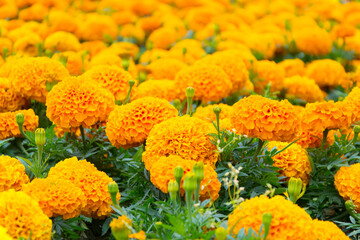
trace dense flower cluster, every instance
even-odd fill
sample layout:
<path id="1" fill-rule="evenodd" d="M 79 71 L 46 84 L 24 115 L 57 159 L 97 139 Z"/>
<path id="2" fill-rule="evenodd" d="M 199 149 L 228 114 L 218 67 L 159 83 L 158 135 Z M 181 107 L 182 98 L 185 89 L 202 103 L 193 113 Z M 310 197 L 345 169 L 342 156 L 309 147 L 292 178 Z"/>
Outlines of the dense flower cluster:
<path id="1" fill-rule="evenodd" d="M 196 162 L 192 160 L 187 160 L 180 157 L 176 155 L 169 155 L 168 157 L 164 156 L 159 158 L 159 160 L 154 163 L 150 171 L 151 182 L 164 193 L 168 193 L 168 184 L 170 180 L 175 180 L 174 175 L 174 170 L 177 166 L 181 166 L 184 171 L 184 175 L 180 187 L 180 191 L 182 195 L 184 194 L 183 183 L 186 173 L 193 171 L 193 166 Z M 214 201 L 219 197 L 219 193 L 221 185 L 217 177 L 217 173 L 215 171 L 212 167 L 208 165 L 204 165 L 204 178 L 201 183 L 200 192 L 200 200 L 210 199 Z"/>
<path id="2" fill-rule="evenodd" d="M 291 99 L 292 98 L 297 98 L 305 100 L 307 102 L 315 102 L 319 101 L 319 102 L 324 100 L 324 94 L 314 80 L 306 77 L 302 77 L 297 75 L 295 76 L 284 79 L 284 87 L 286 90 L 286 97 Z"/>
<path id="3" fill-rule="evenodd" d="M 24 165 L 20 163 L 20 161 L 15 158 L 9 157 L 10 156 L 1 155 L 0 158 L 0 192 L 5 191 L 9 189 L 14 189 L 17 191 L 21 190 L 22 186 L 28 182 L 29 182 L 29 178 L 26 174 Z"/>
<path id="4" fill-rule="evenodd" d="M 37 128 L 39 120 L 39 117 L 33 113 L 35 112 L 31 109 L 27 110 L 21 110 L 13 112 L 10 112 L 0 113 L 0 140 L 1 140 L 12 137 L 20 137 L 21 135 L 19 128 L 16 122 L 15 116 L 19 113 L 21 113 L 24 115 L 25 119 L 23 126 L 24 131 L 33 131 Z"/>
<path id="5" fill-rule="evenodd" d="M 271 100 L 258 95 L 252 95 L 252 96 L 244 98 L 237 102 L 233 107 L 233 113 L 231 117 L 232 124 L 238 133 L 253 137 L 259 138 L 263 140 L 288 141 L 292 140 L 295 135 L 300 124 L 300 120 L 295 108 L 286 100 L 282 101 Z"/>
<path id="6" fill-rule="evenodd" d="M 46 113 L 49 119 L 58 126 L 63 128 L 78 127 L 80 126 L 87 127 L 91 126 L 99 121 L 104 121 L 108 116 L 115 106 L 115 102 L 113 94 L 109 90 L 102 88 L 100 84 L 85 77 L 81 78 L 72 78 L 65 80 L 53 87 L 47 98 L 46 103 L 47 109 Z"/>
<path id="7" fill-rule="evenodd" d="M 43 179 L 35 179 L 30 183 L 23 186 L 22 191 L 26 193 L 34 199 L 38 201 L 39 205 L 43 211 L 48 217 L 52 217 L 61 216 L 65 219 L 67 219 L 79 216 L 81 211 L 85 206 L 87 200 L 81 188 L 75 185 L 69 180 L 64 179 L 48 178 Z"/>
<path id="8" fill-rule="evenodd" d="M 0 78 L 0 113 L 3 112 L 14 111 L 19 110 L 24 106 L 28 104 L 28 102 L 25 98 L 20 96 L 14 89 L 9 80 L 10 79 L 4 78 Z"/>
<path id="9" fill-rule="evenodd" d="M 265 196 L 261 196 L 252 198 L 243 202 L 229 215 L 228 226 L 228 231 L 232 234 L 237 234 L 243 226 L 247 232 L 250 227 L 257 232 L 262 224 L 262 218 L 264 213 L 269 213 L 272 215 L 272 219 L 270 227 L 270 231 L 268 237 L 271 240 L 279 239 L 294 240 L 312 239 L 311 222 L 311 217 L 307 214 L 305 210 L 287 200 L 281 196 L 276 196 L 270 199 Z M 232 228 L 232 232 L 230 232 Z"/>
<path id="10" fill-rule="evenodd" d="M 0 226 L 7 228 L 8 230 L 7 232 L 12 238 L 17 239 L 20 237 L 29 238 L 31 233 L 31 239 L 38 240 L 50 240 L 52 232 L 52 222 L 42 211 L 37 201 L 33 199 L 25 193 L 20 191 L 16 193 L 13 189 L 0 193 Z"/>
<path id="11" fill-rule="evenodd" d="M 217 148 L 210 141 L 208 134 L 216 132 L 215 131 L 214 127 L 209 123 L 203 120 L 186 116 L 169 119 L 154 126 L 150 132 L 146 142 L 145 153 L 144 151 L 142 159 L 145 164 L 146 169 L 150 170 L 155 162 L 159 160 L 160 156 L 177 155 L 185 159 L 196 161 L 202 161 L 211 166 L 215 166 L 219 154 L 213 151 Z"/>
<path id="12" fill-rule="evenodd" d="M 111 212 L 113 211 L 110 206 L 111 204 L 111 198 L 108 192 L 108 184 L 113 181 L 112 178 L 108 177 L 104 172 L 97 170 L 95 166 L 85 160 L 81 160 L 79 161 L 76 157 L 72 157 L 58 163 L 54 167 L 50 169 L 48 177 L 53 178 L 69 180 L 76 186 L 80 188 L 83 192 L 85 196 L 86 202 L 85 206 L 81 210 L 81 214 L 91 217 L 96 218 L 103 218 L 110 215 Z M 120 194 L 118 194 L 117 199 L 120 200 Z"/>
<path id="13" fill-rule="evenodd" d="M 335 175 L 335 179 L 334 184 L 339 193 L 345 200 L 349 200 L 351 199 L 357 207 L 358 211 L 360 208 L 360 181 L 358 177 L 358 176 L 360 172 L 360 163 L 356 163 L 350 166 L 344 166 L 339 169 Z"/>
<path id="14" fill-rule="evenodd" d="M 311 169 L 312 171 L 308 153 L 305 149 L 296 143 L 293 143 L 291 146 L 287 147 L 290 143 L 272 141 L 267 144 L 267 148 L 270 152 L 274 147 L 279 151 L 284 150 L 272 157 L 273 161 L 273 166 L 280 168 L 280 174 L 289 178 L 294 177 L 301 178 L 304 183 L 308 183 L 310 175 Z M 283 150 L 286 146 L 287 148 Z"/>
<path id="15" fill-rule="evenodd" d="M 110 113 L 106 127 L 106 133 L 111 143 L 117 147 L 127 148 L 139 146 L 145 141 L 153 127 L 158 124 L 166 120 L 178 116 L 178 111 L 169 103 L 166 100 L 152 97 L 146 97 L 134 101 L 128 104 L 120 106 L 116 106 L 114 110 Z"/>

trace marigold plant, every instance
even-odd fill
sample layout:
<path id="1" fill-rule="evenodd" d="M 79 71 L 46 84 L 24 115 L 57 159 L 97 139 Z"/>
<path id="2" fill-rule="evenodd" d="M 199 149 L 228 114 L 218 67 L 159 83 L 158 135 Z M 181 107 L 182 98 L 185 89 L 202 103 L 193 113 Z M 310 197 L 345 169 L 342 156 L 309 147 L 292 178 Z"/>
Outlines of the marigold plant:
<path id="1" fill-rule="evenodd" d="M 316 83 L 321 87 L 335 87 L 342 84 L 346 77 L 346 73 L 344 67 L 338 62 L 334 60 L 328 59 L 322 59 L 320 60 L 316 60 L 312 62 L 307 66 L 306 71 L 306 76 L 315 80 Z"/>
<path id="2" fill-rule="evenodd" d="M 17 191 L 21 190 L 22 186 L 30 181 L 25 171 L 25 169 L 24 165 L 20 163 L 18 159 L 3 155 L 1 155 L 0 158 L 0 192 L 5 191 L 9 189 L 13 189 Z"/>
<path id="3" fill-rule="evenodd" d="M 1 140 L 12 137 L 20 137 L 22 136 L 20 132 L 19 128 L 16 122 L 15 116 L 19 113 L 23 113 L 25 117 L 25 121 L 23 125 L 24 132 L 29 131 L 36 131 L 34 130 L 38 127 L 39 121 L 39 117 L 33 113 L 35 112 L 31 109 L 27 110 L 21 110 L 13 112 L 10 112 L 0 113 L 0 140 Z"/>
<path id="4" fill-rule="evenodd" d="M 76 36 L 71 33 L 63 31 L 57 31 L 46 38 L 44 42 L 44 48 L 53 51 L 79 51 L 81 47 L 80 43 Z"/>
<path id="5" fill-rule="evenodd" d="M 284 85 L 285 90 L 286 88 L 286 98 L 297 98 L 305 100 L 307 102 L 315 102 L 319 101 L 320 102 L 324 100 L 324 93 L 316 83 L 314 80 L 307 77 L 303 77 L 296 75 L 298 76 L 288 77 L 290 78 L 285 78 Z"/>

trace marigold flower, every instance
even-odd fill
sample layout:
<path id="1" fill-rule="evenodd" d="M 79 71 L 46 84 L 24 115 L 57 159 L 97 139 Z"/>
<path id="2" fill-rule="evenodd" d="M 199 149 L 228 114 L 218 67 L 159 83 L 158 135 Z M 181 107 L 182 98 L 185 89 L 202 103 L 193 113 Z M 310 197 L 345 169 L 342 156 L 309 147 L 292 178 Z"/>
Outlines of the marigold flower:
<path id="1" fill-rule="evenodd" d="M 40 57 L 36 58 L 24 58 L 20 59 L 13 64 L 16 64 L 12 67 L 9 79 L 13 86 L 15 91 L 20 95 L 26 98 L 34 99 L 41 102 L 45 102 L 46 97 L 48 93 L 46 83 L 54 84 L 60 81 L 69 76 L 69 74 L 65 67 L 59 62 L 45 57 Z"/>
<path id="2" fill-rule="evenodd" d="M 8 50 L 8 54 L 11 54 L 13 45 L 12 41 L 9 39 L 4 37 L 0 37 L 0 49 L 1 53 L 0 53 L 4 58 L 3 53 L 4 49 L 7 49 Z"/>
<path id="3" fill-rule="evenodd" d="M 28 104 L 28 101 L 17 93 L 16 93 L 11 84 L 8 78 L 0 78 L 0 113 L 3 112 L 15 111 L 20 109 L 24 106 Z"/>
<path id="4" fill-rule="evenodd" d="M 82 210 L 86 206 L 87 200 L 82 190 L 79 186 L 74 185 L 70 180 L 50 178 L 35 179 L 30 183 L 23 186 L 22 191 L 26 193 L 34 199 L 38 201 L 39 205 L 43 211 L 48 217 L 52 217 L 61 216 L 65 219 L 73 218 L 79 216 Z"/>
<path id="5" fill-rule="evenodd" d="M 289 78 L 290 77 L 297 76 L 297 75 L 301 76 L 305 75 L 305 66 L 304 62 L 300 59 L 286 59 L 278 63 L 284 70 L 285 72 L 285 77 Z"/>
<path id="6" fill-rule="evenodd" d="M 259 138 L 263 140 L 285 141 L 289 141 L 295 137 L 300 124 L 300 120 L 296 109 L 287 100 L 279 101 L 268 99 L 258 95 L 253 95 L 242 99 L 233 105 L 233 115 L 231 116 L 231 120 L 234 127 L 240 134 L 244 134 L 248 136 Z"/>
<path id="7" fill-rule="evenodd" d="M 19 55 L 23 56 L 34 57 L 39 55 L 38 46 L 40 44 L 42 44 L 42 40 L 40 36 L 38 34 L 32 33 L 28 35 L 26 35 L 24 36 L 15 41 L 14 40 L 13 48 L 13 52 L 15 52 Z"/>
<path id="8" fill-rule="evenodd" d="M 51 32 L 63 31 L 73 33 L 75 33 L 78 28 L 79 22 L 68 12 L 52 8 L 49 12 L 48 17 L 47 16 L 49 27 L 50 25 Z"/>
<path id="9" fill-rule="evenodd" d="M 176 117 L 178 115 L 178 111 L 166 100 L 152 97 L 146 97 L 134 101 L 126 105 L 116 106 L 109 116 L 106 129 L 106 133 L 111 143 L 117 147 L 127 148 L 139 146 L 145 141 L 153 127 L 158 124 L 170 118 Z"/>
<path id="10" fill-rule="evenodd" d="M 306 71 L 306 76 L 315 80 L 316 83 L 321 87 L 335 87 L 340 84 L 344 81 L 346 77 L 346 73 L 344 68 L 339 62 L 329 59 L 323 59 L 319 60 L 315 60 L 308 65 Z"/>
<path id="11" fill-rule="evenodd" d="M 44 42 L 44 48 L 53 51 L 79 51 L 81 47 L 80 43 L 76 36 L 71 33 L 63 31 L 57 31 L 46 38 Z"/>
<path id="12" fill-rule="evenodd" d="M 138 99 L 146 97 L 156 97 L 164 99 L 171 101 L 178 98 L 181 93 L 181 92 L 176 84 L 176 81 L 170 80 L 147 80 L 139 85 L 136 89 L 136 92 L 134 92 L 134 97 L 131 98 L 134 99 Z"/>
<path id="13" fill-rule="evenodd" d="M 69 180 L 77 187 L 81 188 L 87 200 L 86 204 L 84 208 L 82 208 L 81 214 L 90 217 L 102 219 L 103 218 L 109 216 L 112 211 L 111 205 L 112 203 L 110 195 L 108 192 L 108 184 L 114 180 L 105 174 L 107 173 L 97 170 L 95 166 L 89 162 L 85 160 L 79 160 L 75 157 L 74 157 L 63 160 L 50 169 L 48 176 L 49 178 L 53 178 Z M 120 194 L 118 194 L 117 199 L 118 201 L 120 198 Z"/>
<path id="14" fill-rule="evenodd" d="M 130 236 L 127 237 L 136 239 L 141 240 L 145 240 L 146 238 L 145 232 L 142 230 L 139 232 L 128 235 Z"/>
<path id="15" fill-rule="evenodd" d="M 169 51 L 163 49 L 157 48 L 152 48 L 154 49 L 146 50 L 140 57 L 139 62 L 142 64 L 147 64 L 162 58 L 170 56 L 169 55 Z"/>
<path id="16" fill-rule="evenodd" d="M 142 18 L 137 22 L 137 26 L 138 25 L 148 34 L 161 27 L 163 23 L 162 20 L 155 16 L 149 16 Z"/>
<path id="17" fill-rule="evenodd" d="M 211 143 L 208 134 L 216 132 L 212 124 L 200 119 L 190 117 L 186 116 L 172 118 L 155 125 L 150 132 L 146 142 L 145 153 L 144 151 L 142 160 L 145 164 L 146 169 L 150 170 L 155 162 L 162 156 L 173 155 L 177 155 L 185 159 L 197 161 L 203 161 L 204 163 L 214 167 L 216 163 L 218 155 L 214 150 L 216 150 L 216 146 Z"/>
<path id="18" fill-rule="evenodd" d="M 298 50 L 307 54 L 316 55 L 314 56 L 324 55 L 330 53 L 332 48 L 332 40 L 330 34 L 324 29 L 317 27 L 305 27 L 300 29 L 296 29 L 293 33 L 294 40 L 296 44 L 296 46 Z"/>
<path id="19" fill-rule="evenodd" d="M 86 14 L 86 17 L 82 24 L 79 24 L 79 27 L 76 33 L 79 39 L 84 40 L 90 41 L 93 40 L 106 40 L 104 36 L 108 36 L 115 40 L 118 32 L 118 28 L 116 24 L 113 19 L 109 16 L 103 15 L 96 13 L 88 13 L 90 14 Z"/>
<path id="20" fill-rule="evenodd" d="M 163 59 L 156 60 L 150 63 L 146 68 L 149 72 L 149 76 L 151 79 L 151 77 L 155 79 L 175 79 L 176 74 L 181 70 L 187 67 L 185 63 L 178 59 L 165 58 L 161 58 Z"/>
<path id="21" fill-rule="evenodd" d="M 124 100 L 127 96 L 129 89 L 129 80 L 133 79 L 129 72 L 128 72 L 123 69 L 116 66 L 106 65 L 100 65 L 92 68 L 85 72 L 83 76 L 96 81 L 104 88 L 108 90 L 115 96 L 115 100 L 120 100 L 120 101 Z M 136 91 L 136 87 L 134 85 L 131 92 Z"/>
<path id="22" fill-rule="evenodd" d="M 177 38 L 177 33 L 175 29 L 162 27 L 157 29 L 151 33 L 147 40 L 147 44 L 149 45 L 150 44 L 153 48 L 168 49 L 172 46 L 171 45 L 175 43 L 178 37 Z"/>
<path id="23" fill-rule="evenodd" d="M 22 186 L 28 182 L 29 182 L 29 178 L 26 174 L 24 165 L 20 163 L 18 159 L 3 155 L 1 155 L 0 158 L 0 192 L 5 191 L 9 189 L 13 189 L 17 191 L 21 190 Z"/>
<path id="24" fill-rule="evenodd" d="M 188 67 L 180 71 L 176 76 L 176 80 L 178 88 L 182 91 L 180 98 L 185 100 L 185 92 L 186 88 L 191 86 L 195 89 L 195 93 L 194 100 L 200 100 L 204 103 L 211 101 L 220 101 L 221 99 L 229 96 L 231 92 L 232 88 L 232 83 L 228 76 L 220 67 L 213 65 L 208 66 L 206 65 L 193 65 L 195 66 Z"/>
<path id="25" fill-rule="evenodd" d="M 290 140 L 291 142 L 297 140 L 297 142 L 296 143 L 304 148 L 317 148 L 321 146 L 323 139 L 323 132 L 310 131 L 306 130 L 300 130 L 294 139 Z M 335 139 L 331 137 L 331 134 L 329 134 L 326 140 L 326 142 L 325 147 L 330 146 L 334 143 Z M 330 133 L 332 132 L 331 130 Z"/>
<path id="26" fill-rule="evenodd" d="M 16 18 L 18 12 L 18 8 L 14 1 L 5 1 L 3 2 L 2 3 L 0 9 L 0 18 L 3 19 L 7 19 Z"/>
<path id="27" fill-rule="evenodd" d="M 0 227 L 0 238 L 3 240 L 13 240 L 13 239 L 9 234 L 8 236 L 7 229 L 1 226 Z"/>
<path id="28" fill-rule="evenodd" d="M 41 21 L 45 19 L 45 18 L 48 14 L 49 8 L 40 3 L 36 3 L 31 6 L 27 8 L 20 11 L 19 14 L 19 19 L 26 21 Z"/>
<path id="29" fill-rule="evenodd" d="M 276 196 L 270 199 L 267 197 L 262 195 L 262 196 L 249 199 L 243 202 L 229 215 L 228 226 L 228 231 L 232 234 L 237 234 L 244 227 L 246 232 L 251 228 L 256 232 L 258 232 L 262 223 L 262 218 L 264 213 L 270 213 L 272 217 L 268 238 L 271 240 L 280 239 L 293 240 L 312 239 L 311 223 L 312 219 L 306 212 L 306 211 L 290 201 L 281 196 Z M 231 228 L 234 231 L 230 232 Z"/>
<path id="30" fill-rule="evenodd" d="M 314 131 L 318 132 L 322 132 L 326 129 L 330 130 L 333 129 L 340 129 L 348 127 L 353 121 L 353 109 L 351 105 L 348 105 L 344 102 L 338 102 L 334 103 L 333 101 L 327 101 L 329 102 L 311 103 L 307 104 L 303 113 L 302 119 L 303 129 L 306 130 Z"/>
<path id="31" fill-rule="evenodd" d="M 66 68 L 69 72 L 70 74 L 75 76 L 83 74 L 89 66 L 89 55 L 85 54 L 87 53 L 83 51 L 76 52 L 72 51 L 66 51 L 62 52 L 56 53 L 51 58 L 58 61 L 66 59 Z"/>
<path id="32" fill-rule="evenodd" d="M 309 182 L 311 167 L 308 153 L 305 149 L 296 143 L 293 144 L 280 153 L 276 155 L 272 158 L 274 162 L 273 166 L 280 168 L 280 174 L 287 177 L 288 179 L 292 177 L 301 178 L 303 182 L 307 184 Z M 270 151 L 276 147 L 279 152 L 291 143 L 284 142 L 270 141 L 267 145 L 267 149 Z"/>
<path id="33" fill-rule="evenodd" d="M 266 85 L 270 83 L 271 83 L 271 90 L 274 91 L 278 91 L 282 89 L 284 84 L 285 74 L 285 73 L 282 67 L 277 64 L 273 61 L 266 60 L 256 61 L 254 68 L 256 75 L 255 84 L 254 82 L 256 92 L 262 92 Z"/>
<path id="34" fill-rule="evenodd" d="M 335 239 L 340 240 L 350 240 L 350 239 L 337 225 L 330 221 L 322 221 L 316 219 L 312 221 L 311 225 L 315 239 L 327 240 L 331 240 Z"/>
<path id="35" fill-rule="evenodd" d="M 112 230 L 113 231 L 127 229 L 129 230 L 129 234 L 130 234 L 130 230 L 128 226 L 132 227 L 132 221 L 125 215 L 121 216 L 117 217 L 119 218 L 115 218 L 111 221 L 110 226 Z"/>
<path id="36" fill-rule="evenodd" d="M 46 112 L 47 116 L 53 123 L 62 128 L 77 127 L 82 126 L 88 128 L 100 121 L 105 121 L 110 113 L 114 109 L 115 101 L 113 94 L 109 90 L 102 88 L 100 84 L 86 77 L 82 77 L 80 78 L 70 78 L 54 86 L 48 95 L 46 102 L 47 110 Z"/>
<path id="37" fill-rule="evenodd" d="M 360 121 L 360 88 L 358 87 L 354 87 L 348 95 L 349 96 L 346 96 L 343 102 L 348 105 L 351 106 L 353 113 L 354 116 L 353 123 Z"/>
<path id="38" fill-rule="evenodd" d="M 339 24 L 334 26 L 331 31 L 331 35 L 336 39 L 336 38 L 340 38 L 351 37 L 355 35 L 357 28 L 349 24 L 343 23 L 344 24 Z"/>
<path id="39" fill-rule="evenodd" d="M 0 226 L 7 228 L 8 230 L 7 232 L 12 238 L 17 239 L 20 237 L 29 238 L 31 233 L 31 239 L 38 240 L 50 240 L 52 233 L 52 221 L 44 214 L 37 201 L 33 199 L 25 193 L 20 191 L 16 193 L 13 189 L 0 193 Z"/>
<path id="40" fill-rule="evenodd" d="M 358 176 L 360 173 L 360 163 L 356 163 L 349 166 L 344 166 L 340 168 L 337 172 L 334 177 L 335 179 L 334 184 L 340 195 L 346 200 L 352 200 L 357 208 L 357 210 L 360 210 L 360 180 Z"/>
<path id="41" fill-rule="evenodd" d="M 284 87 L 287 91 L 286 92 L 286 98 L 290 99 L 291 98 L 297 98 L 302 99 L 308 102 L 315 102 L 320 101 L 318 102 L 324 101 L 324 94 L 320 88 L 313 79 L 306 77 L 302 77 L 297 75 L 295 76 L 286 78 L 284 82 Z"/>
<path id="42" fill-rule="evenodd" d="M 233 113 L 233 110 L 231 106 L 225 104 L 219 103 L 221 104 L 216 104 L 205 106 L 198 106 L 200 107 L 196 108 L 196 112 L 193 115 L 193 116 L 211 123 L 211 121 L 217 122 L 216 121 L 216 116 L 213 110 L 214 107 L 220 107 L 221 109 L 221 113 L 220 111 L 219 118 L 220 120 L 225 119 L 227 119 L 231 117 Z"/>
<path id="43" fill-rule="evenodd" d="M 180 187 L 180 191 L 181 195 L 184 195 L 183 183 L 186 173 L 193 171 L 193 167 L 196 161 L 190 160 L 186 160 L 176 155 L 161 156 L 153 165 L 150 171 L 150 179 L 153 184 L 164 193 L 168 193 L 168 184 L 171 180 L 175 180 L 174 174 L 174 170 L 177 166 L 181 166 L 184 170 L 184 174 L 181 181 Z M 212 167 L 208 165 L 204 165 L 204 178 L 201 182 L 200 191 L 200 198 L 202 201 L 210 198 L 213 202 L 219 197 L 219 193 L 221 185 L 217 177 L 217 173 Z"/>
<path id="44" fill-rule="evenodd" d="M 99 52 L 103 50 L 107 47 L 105 43 L 104 42 L 99 40 L 94 40 L 96 41 L 88 41 L 81 43 L 81 48 L 82 50 L 86 50 L 88 51 L 90 56 L 92 57 L 99 53 Z"/>
<path id="45" fill-rule="evenodd" d="M 21 110 L 13 112 L 10 112 L 0 113 L 0 140 L 6 139 L 12 137 L 20 137 L 22 136 L 19 129 L 15 119 L 16 114 L 20 113 L 24 114 L 25 118 L 25 121 L 23 127 L 25 132 L 26 131 L 35 131 L 35 130 L 38 126 L 39 117 L 35 115 L 34 111 L 31 109 L 27 110 Z"/>

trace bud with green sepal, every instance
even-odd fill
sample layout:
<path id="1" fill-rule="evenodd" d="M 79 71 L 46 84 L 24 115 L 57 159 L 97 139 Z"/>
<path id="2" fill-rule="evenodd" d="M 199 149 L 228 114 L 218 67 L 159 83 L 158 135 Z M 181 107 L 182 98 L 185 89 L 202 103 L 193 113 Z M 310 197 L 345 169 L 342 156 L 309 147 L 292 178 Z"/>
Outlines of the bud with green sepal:
<path id="1" fill-rule="evenodd" d="M 138 75 L 139 84 L 145 81 L 146 81 L 148 73 L 145 71 L 140 71 Z"/>
<path id="2" fill-rule="evenodd" d="M 185 93 L 187 100 L 187 112 L 186 114 L 191 116 L 192 114 L 192 106 L 193 98 L 195 95 L 195 89 L 192 87 L 187 87 L 187 88 L 185 92 Z"/>
<path id="3" fill-rule="evenodd" d="M 174 107 L 180 112 L 182 108 L 182 104 L 180 100 L 179 99 L 175 99 L 173 102 Z"/>
<path id="4" fill-rule="evenodd" d="M 168 186 L 168 190 L 170 197 L 171 201 L 175 203 L 177 198 L 177 196 L 179 189 L 179 185 L 176 180 L 171 180 L 170 182 L 169 180 Z"/>
<path id="5" fill-rule="evenodd" d="M 199 202 L 200 192 L 201 182 L 204 178 L 204 166 L 203 162 L 196 162 L 193 167 L 193 170 L 195 177 L 197 185 L 196 189 L 195 190 L 195 203 L 197 203 Z"/>
<path id="6" fill-rule="evenodd" d="M 130 58 L 126 57 L 127 58 L 122 58 L 122 66 L 126 72 L 127 70 L 128 72 L 128 69 L 130 65 Z"/>
<path id="7" fill-rule="evenodd" d="M 43 148 L 45 144 L 46 140 L 45 134 L 45 129 L 41 128 L 39 128 L 35 130 L 35 141 L 38 151 L 38 153 L 37 164 L 36 164 L 39 169 L 41 169 L 42 164 L 42 160 Z"/>
<path id="8" fill-rule="evenodd" d="M 119 210 L 122 215 L 126 215 L 126 213 L 120 206 L 117 200 L 117 195 L 119 191 L 118 185 L 117 183 L 113 181 L 108 184 L 108 191 L 111 197 L 112 203 L 114 207 L 118 210 Z"/>
<path id="9" fill-rule="evenodd" d="M 348 200 L 345 202 L 345 206 L 347 211 L 350 215 L 351 216 L 357 220 L 358 221 L 360 221 L 360 216 L 357 212 L 356 214 L 356 207 L 352 201 L 353 200 Z"/>
<path id="10" fill-rule="evenodd" d="M 355 125 L 357 126 L 354 126 L 353 130 L 354 134 L 352 142 L 354 144 L 357 142 L 360 131 L 360 127 L 359 125 Z"/>
<path id="11" fill-rule="evenodd" d="M 302 181 L 300 178 L 297 178 L 291 177 L 288 183 L 288 189 L 286 193 L 284 194 L 287 196 L 288 200 L 292 201 L 294 203 L 303 196 L 306 190 L 306 186 Z"/>
<path id="12" fill-rule="evenodd" d="M 35 146 L 36 145 L 34 141 L 30 137 L 26 135 L 23 129 L 23 126 L 25 122 L 25 117 L 23 113 L 18 113 L 17 115 L 16 113 L 15 119 L 18 126 L 20 132 L 31 144 Z"/>
<path id="13" fill-rule="evenodd" d="M 218 133 L 218 137 L 220 140 L 220 119 L 221 107 L 217 106 L 216 105 L 213 109 L 214 114 L 215 112 L 216 118 L 216 128 Z"/>
<path id="14" fill-rule="evenodd" d="M 226 240 L 227 236 L 227 230 L 223 227 L 218 227 L 215 232 L 215 234 L 216 240 Z"/>
<path id="15" fill-rule="evenodd" d="M 264 213 L 262 219 L 264 227 L 264 238 L 262 239 L 266 240 L 267 237 L 270 231 L 270 228 L 272 220 L 272 215 L 269 213 Z"/>
<path id="16" fill-rule="evenodd" d="M 184 174 L 184 171 L 182 167 L 180 166 L 176 166 L 178 167 L 175 167 L 174 171 L 174 175 L 175 179 L 178 184 L 179 188 L 181 184 L 181 180 Z M 178 191 L 178 198 L 180 201 L 180 191 Z"/>
<path id="17" fill-rule="evenodd" d="M 186 205 L 187 205 L 189 221 L 191 221 L 191 216 L 193 201 L 193 194 L 197 187 L 197 183 L 195 175 L 193 172 L 190 172 L 185 175 L 183 186 L 183 187 L 185 191 L 186 199 Z"/>

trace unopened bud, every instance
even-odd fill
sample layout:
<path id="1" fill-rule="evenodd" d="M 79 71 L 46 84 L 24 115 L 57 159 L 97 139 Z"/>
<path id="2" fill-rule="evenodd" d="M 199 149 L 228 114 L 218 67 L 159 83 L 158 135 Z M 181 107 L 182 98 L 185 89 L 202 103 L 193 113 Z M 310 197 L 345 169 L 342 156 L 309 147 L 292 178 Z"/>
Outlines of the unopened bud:
<path id="1" fill-rule="evenodd" d="M 179 111 L 181 110 L 182 105 L 180 100 L 179 99 L 175 99 L 173 102 L 174 107 Z"/>
<path id="2" fill-rule="evenodd" d="M 135 82 L 136 81 L 132 79 L 128 81 L 130 88 L 134 86 Z"/>
<path id="3" fill-rule="evenodd" d="M 139 82 L 143 82 L 146 81 L 147 77 L 147 75 L 148 75 L 146 71 L 141 71 L 140 73 L 139 71 L 138 79 L 139 77 Z"/>
<path id="4" fill-rule="evenodd" d="M 45 145 L 46 140 L 45 133 L 45 129 L 41 128 L 37 128 L 39 129 L 36 129 L 35 134 L 35 142 L 37 146 L 41 146 Z"/>
<path id="5" fill-rule="evenodd" d="M 268 235 L 270 231 L 270 228 L 272 220 L 272 215 L 269 213 L 264 213 L 262 219 L 264 227 L 265 232 L 264 233 L 264 238 L 265 240 Z"/>
<path id="6" fill-rule="evenodd" d="M 176 166 L 178 167 L 175 167 L 174 171 L 174 175 L 175 179 L 179 186 L 180 186 L 181 180 L 184 174 L 184 171 L 182 167 L 180 166 Z"/>
<path id="7" fill-rule="evenodd" d="M 217 106 L 216 106 L 213 108 L 213 112 L 217 115 L 221 113 L 221 107 Z"/>
<path id="8" fill-rule="evenodd" d="M 168 190 L 170 197 L 173 202 L 176 202 L 177 193 L 179 189 L 179 184 L 174 180 L 170 181 L 169 180 L 168 186 Z"/>
<path id="9" fill-rule="evenodd" d="M 190 193 L 194 192 L 197 186 L 196 177 L 195 179 L 195 174 L 192 172 L 190 172 L 186 174 L 185 177 L 183 185 L 183 187 L 185 191 Z"/>
<path id="10" fill-rule="evenodd" d="M 113 181 L 114 182 L 110 182 L 108 185 L 108 190 L 111 195 L 115 195 L 117 194 L 119 190 L 118 185 L 117 183 Z"/>
<path id="11" fill-rule="evenodd" d="M 124 69 L 124 70 L 128 71 L 128 70 L 130 63 L 130 59 L 128 58 L 123 58 L 122 61 L 122 66 Z"/>
<path id="12" fill-rule="evenodd" d="M 25 121 L 25 117 L 23 113 L 17 113 L 15 119 L 16 117 L 16 123 L 20 126 L 22 126 L 23 125 Z"/>
<path id="13" fill-rule="evenodd" d="M 187 87 L 185 93 L 186 93 L 186 97 L 189 98 L 193 98 L 195 94 L 195 89 L 192 87 Z"/>
<path id="14" fill-rule="evenodd" d="M 200 184 L 200 183 L 204 178 L 204 166 L 203 162 L 196 162 L 193 167 L 193 171 L 195 176 L 195 178 L 198 184 Z"/>
<path id="15" fill-rule="evenodd" d="M 359 134 L 360 132 L 360 126 L 359 125 L 355 125 L 357 126 L 354 126 L 353 130 L 355 134 Z"/>
<path id="16" fill-rule="evenodd" d="M 303 183 L 301 179 L 299 178 L 297 178 L 291 177 L 288 184 L 288 191 L 289 199 L 294 203 L 303 195 L 302 191 L 303 187 Z"/>
<path id="17" fill-rule="evenodd" d="M 217 228 L 215 232 L 216 240 L 226 240 L 227 236 L 227 232 L 225 228 L 224 227 L 220 227 L 218 228 Z"/>

